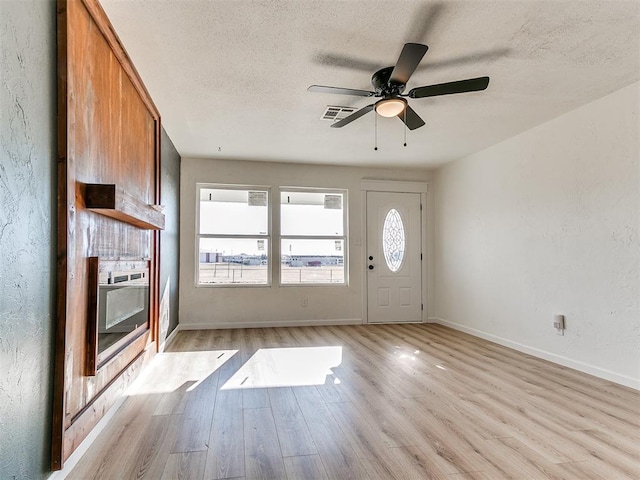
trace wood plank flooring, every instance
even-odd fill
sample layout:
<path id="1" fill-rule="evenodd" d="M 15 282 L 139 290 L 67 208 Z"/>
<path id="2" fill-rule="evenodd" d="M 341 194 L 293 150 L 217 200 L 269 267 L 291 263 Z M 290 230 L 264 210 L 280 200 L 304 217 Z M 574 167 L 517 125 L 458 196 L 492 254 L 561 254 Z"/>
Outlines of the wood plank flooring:
<path id="1" fill-rule="evenodd" d="M 635 390 L 568 369 L 436 324 L 279 328 L 180 332 L 168 351 L 158 356 L 130 389 L 124 404 L 67 478 L 72 479 L 176 479 L 199 480 L 228 479 L 400 479 L 496 480 L 503 479 L 640 479 L 640 394 Z"/>

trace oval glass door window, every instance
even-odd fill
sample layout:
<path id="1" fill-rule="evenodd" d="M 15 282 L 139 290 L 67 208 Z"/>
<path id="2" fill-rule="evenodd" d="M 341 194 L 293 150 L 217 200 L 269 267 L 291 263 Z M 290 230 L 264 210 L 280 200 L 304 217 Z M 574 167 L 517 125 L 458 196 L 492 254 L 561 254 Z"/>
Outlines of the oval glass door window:
<path id="1" fill-rule="evenodd" d="M 395 209 L 391 209 L 387 214 L 384 221 L 382 234 L 383 252 L 388 268 L 393 272 L 397 272 L 402 265 L 404 257 L 405 245 L 405 229 L 399 212 Z"/>

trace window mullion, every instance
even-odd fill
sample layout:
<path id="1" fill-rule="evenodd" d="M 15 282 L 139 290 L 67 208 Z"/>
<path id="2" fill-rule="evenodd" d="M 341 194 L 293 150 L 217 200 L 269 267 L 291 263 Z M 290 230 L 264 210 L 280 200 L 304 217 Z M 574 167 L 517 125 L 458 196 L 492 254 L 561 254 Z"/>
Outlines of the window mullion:
<path id="1" fill-rule="evenodd" d="M 251 234 L 249 235 L 245 235 L 237 234 L 239 235 L 229 234 L 198 234 L 198 238 L 210 238 L 233 239 L 270 239 L 271 236 L 267 234 L 261 235 L 257 234 L 255 235 Z"/>
<path id="2" fill-rule="evenodd" d="M 315 235 L 282 235 L 279 237 L 283 240 L 345 240 L 347 236 L 341 235 L 333 235 L 329 236 Z"/>

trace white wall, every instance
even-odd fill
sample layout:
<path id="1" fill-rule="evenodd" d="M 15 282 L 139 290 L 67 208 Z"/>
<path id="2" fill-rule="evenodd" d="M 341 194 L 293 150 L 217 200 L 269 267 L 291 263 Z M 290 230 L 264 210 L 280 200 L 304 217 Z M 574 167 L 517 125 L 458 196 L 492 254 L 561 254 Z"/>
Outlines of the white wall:
<path id="1" fill-rule="evenodd" d="M 328 166 L 184 158 L 181 163 L 180 240 L 180 305 L 179 316 L 181 329 L 318 324 L 361 323 L 363 318 L 363 280 L 364 256 L 363 249 L 361 179 L 403 180 L 429 182 L 431 175 L 428 170 L 400 170 Z M 226 287 L 195 287 L 195 239 L 196 183 L 246 184 L 250 185 L 283 186 L 338 188 L 348 190 L 349 258 L 349 286 L 314 286 Z M 308 297 L 308 307 L 302 307 L 302 297 Z"/>
<path id="2" fill-rule="evenodd" d="M 436 282 L 435 314 L 443 323 L 539 356 L 624 384 L 640 388 L 640 126 L 638 118 L 640 83 L 636 83 L 488 149 L 440 168 L 435 174 Z M 566 314 L 565 336 L 558 336 L 552 326 L 553 314 Z"/>

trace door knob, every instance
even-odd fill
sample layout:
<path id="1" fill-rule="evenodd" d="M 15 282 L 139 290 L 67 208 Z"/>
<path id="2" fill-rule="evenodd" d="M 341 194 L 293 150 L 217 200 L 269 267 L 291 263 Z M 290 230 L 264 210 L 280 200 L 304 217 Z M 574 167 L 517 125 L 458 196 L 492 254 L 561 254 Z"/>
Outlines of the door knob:
<path id="1" fill-rule="evenodd" d="M 372 265 L 370 265 L 368 266 L 369 270 L 373 270 L 374 268 L 374 266 Z"/>

